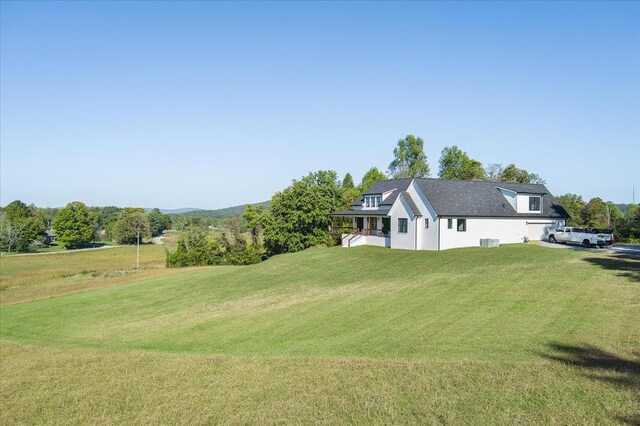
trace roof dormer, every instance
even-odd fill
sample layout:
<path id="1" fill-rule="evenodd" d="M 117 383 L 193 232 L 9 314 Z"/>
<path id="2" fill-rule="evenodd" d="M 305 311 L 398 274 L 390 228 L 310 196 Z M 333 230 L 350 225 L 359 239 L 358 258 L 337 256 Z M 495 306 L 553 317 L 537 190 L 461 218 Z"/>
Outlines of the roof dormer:
<path id="1" fill-rule="evenodd" d="M 497 188 L 507 200 L 509 203 L 513 208 L 513 209 L 517 211 L 517 192 L 505 188 L 499 187 L 497 187 Z"/>
<path id="2" fill-rule="evenodd" d="M 366 194 L 368 195 L 364 195 L 363 206 L 362 204 L 363 209 L 371 209 L 380 207 L 380 206 L 382 202 L 382 194 Z"/>

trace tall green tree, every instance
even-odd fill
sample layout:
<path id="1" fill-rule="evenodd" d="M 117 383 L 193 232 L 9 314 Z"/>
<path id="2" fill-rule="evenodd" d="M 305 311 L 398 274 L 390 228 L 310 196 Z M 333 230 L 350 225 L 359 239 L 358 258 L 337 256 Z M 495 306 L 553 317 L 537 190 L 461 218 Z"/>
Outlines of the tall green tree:
<path id="1" fill-rule="evenodd" d="M 162 213 L 158 208 L 153 208 L 147 215 L 150 227 L 150 231 L 152 235 L 160 235 L 164 231 L 171 227 L 171 217 L 168 215 Z"/>
<path id="2" fill-rule="evenodd" d="M 70 203 L 64 208 L 59 211 L 55 217 L 52 224 L 53 229 L 57 235 L 56 241 L 64 247 L 68 249 L 78 248 L 91 242 L 94 240 L 94 224 L 98 219 L 96 214 L 89 211 L 83 202 L 76 201 Z"/>
<path id="3" fill-rule="evenodd" d="M 346 173 L 343 179 L 342 184 L 342 189 L 344 190 L 351 189 L 355 188 L 354 182 L 351 174 L 350 173 Z"/>
<path id="4" fill-rule="evenodd" d="M 342 181 L 342 208 L 348 208 L 361 194 L 360 189 L 356 188 L 351 173 L 346 173 Z"/>
<path id="5" fill-rule="evenodd" d="M 393 161 L 389 165 L 389 173 L 395 178 L 405 178 L 428 177 L 430 173 L 426 155 L 424 152 L 424 142 L 422 138 L 411 135 L 407 135 L 404 139 L 400 139 L 393 151 L 394 157 Z"/>
<path id="6" fill-rule="evenodd" d="M 563 195 L 556 197 L 556 201 L 570 214 L 570 218 L 567 222 L 567 226 L 580 226 L 584 225 L 582 217 L 582 212 L 584 208 L 585 203 L 580 195 L 568 193 Z"/>
<path id="7" fill-rule="evenodd" d="M 607 218 L 609 225 L 610 226 L 614 224 L 615 224 L 615 222 L 624 217 L 624 215 L 615 203 L 609 202 L 606 203 L 607 211 Z"/>
<path id="8" fill-rule="evenodd" d="M 45 219 L 43 214 L 33 205 L 27 205 L 19 200 L 15 200 L 2 209 L 2 221 L 0 224 L 0 248 L 9 252 L 14 251 L 27 251 L 31 249 L 34 242 L 41 242 L 45 228 Z"/>
<path id="9" fill-rule="evenodd" d="M 246 206 L 243 218 L 247 224 L 247 226 L 251 235 L 252 242 L 255 246 L 259 244 L 259 238 L 262 231 L 262 226 L 264 211 L 263 205 L 257 205 L 255 206 L 250 204 Z"/>
<path id="10" fill-rule="evenodd" d="M 609 226 L 608 215 L 608 209 L 606 204 L 600 197 L 594 197 L 584 207 L 581 213 L 583 223 L 588 226 L 598 228 L 605 228 Z"/>
<path id="11" fill-rule="evenodd" d="M 101 209 L 100 214 L 99 220 L 100 224 L 100 228 L 103 232 L 105 240 L 113 240 L 113 228 L 119 217 L 120 213 L 123 209 L 118 207 L 112 206 L 106 206 Z"/>
<path id="12" fill-rule="evenodd" d="M 614 234 L 618 241 L 627 242 L 640 242 L 640 205 L 636 204 L 629 204 L 623 217 L 616 220 L 614 224 Z"/>
<path id="13" fill-rule="evenodd" d="M 265 247 L 269 255 L 299 251 L 312 246 L 331 243 L 331 239 L 328 230 L 329 213 L 338 209 L 342 202 L 342 190 L 335 171 L 317 171 L 306 176 L 299 180 L 294 180 L 292 185 L 274 195 L 267 210 L 262 224 Z"/>
<path id="14" fill-rule="evenodd" d="M 359 195 L 368 189 L 375 182 L 380 180 L 384 180 L 388 179 L 387 175 L 386 175 L 377 168 L 373 167 L 367 171 L 364 175 L 358 188 Z"/>
<path id="15" fill-rule="evenodd" d="M 524 169 L 521 169 L 515 166 L 515 164 L 510 164 L 505 167 L 500 175 L 498 180 L 501 182 L 528 183 L 544 184 L 545 182 L 541 177 L 534 173 L 531 173 Z"/>
<path id="16" fill-rule="evenodd" d="M 446 147 L 442 150 L 439 162 L 439 177 L 442 179 L 465 180 L 484 180 L 486 175 L 481 163 L 479 161 L 471 159 L 468 154 L 455 146 Z"/>
<path id="17" fill-rule="evenodd" d="M 120 213 L 118 219 L 114 225 L 112 233 L 113 233 L 114 240 L 120 244 L 136 244 L 138 241 L 138 234 L 141 242 L 143 237 L 147 237 L 151 235 L 149 221 L 143 208 L 125 208 Z"/>

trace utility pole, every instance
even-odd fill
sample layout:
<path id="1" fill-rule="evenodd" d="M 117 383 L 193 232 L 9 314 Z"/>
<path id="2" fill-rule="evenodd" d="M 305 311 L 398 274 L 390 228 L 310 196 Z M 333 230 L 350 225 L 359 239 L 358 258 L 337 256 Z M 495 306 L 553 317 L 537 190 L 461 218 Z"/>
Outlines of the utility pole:
<path id="1" fill-rule="evenodd" d="M 140 237 L 140 231 L 138 227 L 137 232 L 137 250 L 136 267 L 136 271 L 138 271 L 139 267 L 139 255 Z"/>

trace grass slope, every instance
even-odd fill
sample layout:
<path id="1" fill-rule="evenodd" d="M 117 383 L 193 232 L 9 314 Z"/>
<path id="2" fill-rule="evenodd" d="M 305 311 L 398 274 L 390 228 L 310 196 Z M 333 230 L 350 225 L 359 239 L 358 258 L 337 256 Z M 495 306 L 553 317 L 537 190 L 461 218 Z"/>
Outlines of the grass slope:
<path id="1" fill-rule="evenodd" d="M 141 245 L 140 250 L 140 272 L 133 274 L 136 263 L 136 247 L 128 246 L 73 252 L 65 252 L 42 255 L 18 255 L 0 257 L 0 304 L 10 304 L 75 292 L 81 290 L 110 286 L 166 274 L 164 248 L 156 245 Z"/>
<path id="2" fill-rule="evenodd" d="M 638 420 L 640 313 L 640 261 L 632 259 L 611 259 L 589 253 L 512 244 L 495 249 L 463 249 L 436 253 L 394 251 L 370 247 L 318 249 L 274 258 L 259 265 L 203 269 L 44 300 L 1 307 L 2 369 L 0 407 L 16 422 L 160 422 L 204 423 L 213 422 L 327 422 L 604 423 Z"/>

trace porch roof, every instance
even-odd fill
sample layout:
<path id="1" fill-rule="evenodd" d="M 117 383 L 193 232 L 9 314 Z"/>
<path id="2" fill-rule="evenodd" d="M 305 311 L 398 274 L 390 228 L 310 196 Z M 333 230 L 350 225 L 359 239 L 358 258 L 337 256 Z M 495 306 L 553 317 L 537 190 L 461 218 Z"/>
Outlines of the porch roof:
<path id="1" fill-rule="evenodd" d="M 389 211 L 392 206 L 382 206 L 376 209 L 348 210 L 334 212 L 330 213 L 330 216 L 388 216 Z"/>

